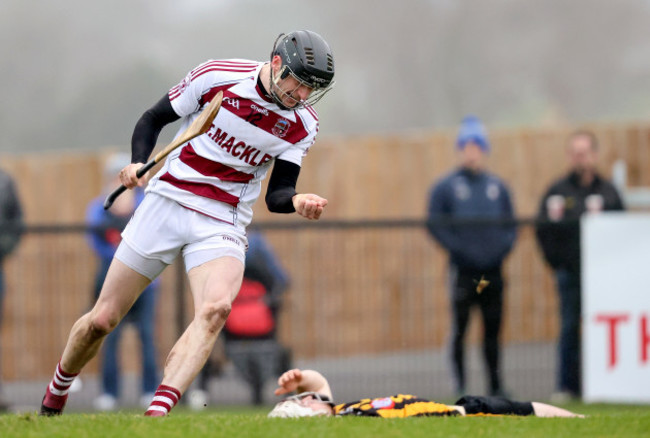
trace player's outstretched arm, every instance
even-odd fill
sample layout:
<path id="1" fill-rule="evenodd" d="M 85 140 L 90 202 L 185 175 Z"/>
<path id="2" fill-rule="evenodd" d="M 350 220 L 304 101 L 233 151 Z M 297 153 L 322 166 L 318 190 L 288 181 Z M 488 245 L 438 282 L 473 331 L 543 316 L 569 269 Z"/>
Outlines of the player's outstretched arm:
<path id="1" fill-rule="evenodd" d="M 585 418 L 585 416 L 581 414 L 577 414 L 559 407 L 554 406 L 543 403 L 537 402 L 532 402 L 532 404 L 535 416 L 540 417 L 572 417 Z"/>
<path id="2" fill-rule="evenodd" d="M 307 370 L 293 369 L 285 372 L 278 378 L 278 387 L 275 391 L 275 395 L 284 395 L 294 391 L 298 393 L 305 392 L 316 392 L 332 398 L 332 393 L 327 379 L 320 373 L 314 370 Z"/>

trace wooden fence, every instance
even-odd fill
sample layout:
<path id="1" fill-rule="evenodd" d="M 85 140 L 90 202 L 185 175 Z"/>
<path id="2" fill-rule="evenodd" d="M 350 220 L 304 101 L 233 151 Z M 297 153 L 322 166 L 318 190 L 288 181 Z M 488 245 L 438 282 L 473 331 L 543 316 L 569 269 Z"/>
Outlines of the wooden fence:
<path id="1" fill-rule="evenodd" d="M 317 227 L 272 229 L 265 232 L 293 280 L 281 320 L 281 335 L 298 356 L 331 356 L 442 346 L 448 333 L 448 312 L 445 285 L 445 254 L 431 242 L 424 229 L 411 223 L 400 227 Z M 325 218 L 343 220 L 424 219 L 430 184 L 454 167 L 453 133 L 422 133 L 321 139 L 307 156 L 299 182 L 299 191 L 317 193 L 330 199 Z M 28 379 L 50 375 L 73 321 L 91 306 L 91 285 L 96 263 L 82 233 L 67 232 L 55 234 L 29 233 L 5 264 L 8 282 L 2 331 L 2 363 L 4 379 Z M 102 161 L 113 148 L 95 152 L 76 152 L 2 157 L 1 166 L 15 177 L 28 224 L 82 224 L 87 203 L 101 191 Z M 550 182 L 565 172 L 564 143 L 570 128 L 492 131 L 491 138 L 493 149 L 488 167 L 510 184 L 518 217 L 527 218 L 535 214 L 540 197 Z M 556 303 L 552 279 L 538 252 L 531 227 L 523 227 L 505 269 L 508 282 L 504 338 L 507 343 L 554 339 L 557 333 Z M 601 167 L 607 177 L 615 159 L 626 161 L 631 185 L 650 186 L 650 123 L 591 126 L 601 140 Z M 160 363 L 177 337 L 177 270 L 173 268 L 164 272 L 157 319 Z M 270 221 L 293 224 L 297 217 L 269 214 L 260 200 L 256 208 L 256 224 Z M 134 348 L 135 338 L 128 336 L 124 349 Z M 471 337 L 475 341 L 480 330 L 473 323 Z M 184 296 L 187 309 L 192 309 L 190 294 Z M 138 355 L 133 355 L 128 366 L 134 366 Z"/>

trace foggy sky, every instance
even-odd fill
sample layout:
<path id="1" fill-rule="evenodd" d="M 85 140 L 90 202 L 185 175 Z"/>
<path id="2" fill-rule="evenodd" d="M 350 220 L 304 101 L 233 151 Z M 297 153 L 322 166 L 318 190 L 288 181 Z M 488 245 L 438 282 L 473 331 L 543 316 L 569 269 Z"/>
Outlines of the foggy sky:
<path id="1" fill-rule="evenodd" d="M 322 136 L 451 128 L 467 113 L 477 114 L 490 126 L 501 127 L 647 118 L 650 113 L 650 13 L 647 2 L 624 0 L 539 0 L 533 1 L 499 0 L 356 0 L 306 1 L 246 0 L 215 1 L 201 0 L 115 0 L 110 2 L 5 0 L 0 5 L 0 39 L 2 103 L 0 152 L 11 153 L 59 149 L 85 149 L 128 145 L 136 118 L 193 68 L 205 60 L 232 57 L 266 61 L 277 34 L 297 29 L 310 29 L 322 34 L 334 50 L 337 87 L 318 104 Z M 176 128 L 166 128 L 160 140 L 170 139 Z"/>

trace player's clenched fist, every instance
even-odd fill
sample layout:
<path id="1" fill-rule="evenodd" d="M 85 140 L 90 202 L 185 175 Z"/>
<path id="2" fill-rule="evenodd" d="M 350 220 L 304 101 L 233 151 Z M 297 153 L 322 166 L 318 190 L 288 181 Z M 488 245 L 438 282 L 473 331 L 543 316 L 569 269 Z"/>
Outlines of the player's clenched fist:
<path id="1" fill-rule="evenodd" d="M 328 202 L 326 199 L 314 194 L 296 194 L 292 199 L 294 208 L 299 215 L 311 220 L 316 220 L 320 218 L 324 208 Z"/>

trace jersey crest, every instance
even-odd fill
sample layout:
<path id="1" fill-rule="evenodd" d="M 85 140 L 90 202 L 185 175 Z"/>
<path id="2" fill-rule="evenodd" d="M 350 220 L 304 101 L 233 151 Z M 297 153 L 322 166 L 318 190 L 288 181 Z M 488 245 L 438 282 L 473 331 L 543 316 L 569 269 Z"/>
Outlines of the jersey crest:
<path id="1" fill-rule="evenodd" d="M 277 137 L 281 138 L 285 137 L 288 131 L 290 126 L 290 122 L 285 119 L 281 119 L 276 122 L 276 123 L 272 129 L 272 134 L 276 136 Z"/>

